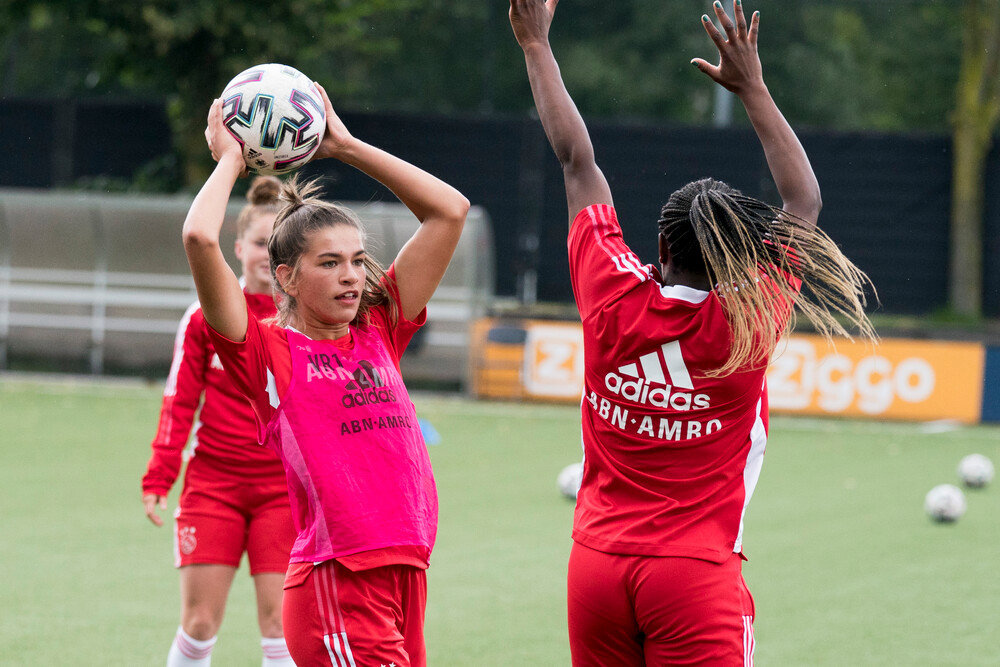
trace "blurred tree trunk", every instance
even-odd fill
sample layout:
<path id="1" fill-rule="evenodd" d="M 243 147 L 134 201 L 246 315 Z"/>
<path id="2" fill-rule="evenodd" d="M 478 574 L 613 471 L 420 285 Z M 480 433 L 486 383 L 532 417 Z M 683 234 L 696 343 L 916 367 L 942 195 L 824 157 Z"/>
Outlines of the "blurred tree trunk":
<path id="1" fill-rule="evenodd" d="M 982 315 L 983 269 L 983 213 L 986 158 L 992 146 L 993 134 L 1000 119 L 1000 0 L 966 0 L 964 11 L 963 51 L 953 118 L 953 192 L 952 197 L 949 296 L 950 307 L 957 314 L 974 317 Z"/>

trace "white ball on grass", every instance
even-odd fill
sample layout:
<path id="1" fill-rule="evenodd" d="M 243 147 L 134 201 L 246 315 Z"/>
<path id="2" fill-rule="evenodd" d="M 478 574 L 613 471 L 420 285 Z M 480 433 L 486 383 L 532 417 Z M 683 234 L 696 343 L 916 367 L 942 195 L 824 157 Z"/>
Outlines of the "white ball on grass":
<path id="1" fill-rule="evenodd" d="M 957 471 L 959 477 L 965 486 L 973 488 L 982 488 L 989 484 L 994 478 L 994 467 L 990 459 L 983 455 L 979 454 L 971 454 L 961 459 Z"/>
<path id="2" fill-rule="evenodd" d="M 563 495 L 569 498 L 576 499 L 582 481 L 583 467 L 582 461 L 565 466 L 560 472 L 557 477 L 557 484 L 560 491 Z"/>
<path id="3" fill-rule="evenodd" d="M 941 484 L 931 489 L 926 495 L 924 505 L 925 512 L 934 520 L 940 522 L 954 522 L 963 516 L 966 510 L 966 501 L 963 493 L 958 487 L 951 484 Z"/>

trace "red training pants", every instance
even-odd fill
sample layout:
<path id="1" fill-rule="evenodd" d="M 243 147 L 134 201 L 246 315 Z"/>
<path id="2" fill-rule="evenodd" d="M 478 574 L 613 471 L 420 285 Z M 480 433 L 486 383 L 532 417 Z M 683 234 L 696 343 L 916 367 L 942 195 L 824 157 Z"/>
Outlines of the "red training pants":
<path id="1" fill-rule="evenodd" d="M 599 667 L 682 665 L 752 665 L 754 604 L 741 573 L 741 557 L 737 554 L 720 564 L 694 558 L 609 555 L 574 543 L 569 561 L 568 600 L 570 647 L 574 667 Z"/>
<path id="2" fill-rule="evenodd" d="M 286 578 L 283 602 L 283 630 L 290 654 L 298 667 L 328 666 L 339 667 L 385 666 L 406 667 L 426 667 L 426 659 L 423 630 L 426 601 L 426 575 L 424 570 L 409 565 L 392 565 L 353 572 L 333 559 L 314 566 L 300 563 L 291 564 Z"/>

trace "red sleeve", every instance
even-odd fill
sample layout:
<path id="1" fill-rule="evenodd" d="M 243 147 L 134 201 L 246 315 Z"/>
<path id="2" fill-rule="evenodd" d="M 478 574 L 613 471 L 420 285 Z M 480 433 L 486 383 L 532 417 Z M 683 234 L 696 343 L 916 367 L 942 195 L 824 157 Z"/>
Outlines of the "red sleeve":
<path id="1" fill-rule="evenodd" d="M 761 271 L 761 280 L 767 280 L 768 290 L 768 297 L 773 301 L 772 311 L 779 328 L 782 332 L 786 326 L 794 308 L 794 300 L 783 296 L 780 288 L 771 277 L 769 278 Z M 802 287 L 802 279 L 776 265 L 771 265 L 794 295 L 798 295 Z M 800 261 L 794 250 L 786 246 L 784 250 L 787 254 L 788 266 L 794 270 L 800 266 Z"/>
<path id="2" fill-rule="evenodd" d="M 582 210 L 575 219 L 571 227 L 568 240 L 570 275 L 575 298 L 582 319 L 586 319 L 609 303 L 644 282 L 653 278 L 649 267 L 642 265 L 637 256 L 625 245 L 614 207 L 607 205 L 593 205 Z"/>
<path id="3" fill-rule="evenodd" d="M 398 365 L 399 360 L 415 333 L 426 321 L 427 311 L 425 307 L 412 322 L 403 317 L 399 297 L 394 264 L 388 268 L 381 284 L 386 290 L 395 305 L 395 311 L 397 315 L 396 322 L 391 322 L 389 309 L 385 306 L 374 308 L 371 313 L 372 319 L 381 332 L 386 344 L 393 355 Z"/>
<path id="4" fill-rule="evenodd" d="M 166 496 L 178 476 L 182 463 L 182 457 L 205 386 L 205 374 L 210 353 L 208 348 L 209 340 L 202 312 L 198 304 L 193 304 L 183 317 L 176 336 L 171 368 L 165 387 L 158 428 L 152 444 L 152 454 L 142 481 L 142 492 Z"/>
<path id="5" fill-rule="evenodd" d="M 232 341 L 219 333 L 206 324 L 206 329 L 229 379 L 240 393 L 249 400 L 258 423 L 258 441 L 260 443 L 263 427 L 268 423 L 278 404 L 278 384 L 275 379 L 274 364 L 266 337 L 273 334 L 256 317 L 248 306 L 248 321 L 246 339 L 242 342 Z M 288 363 L 283 368 L 281 395 L 288 386 Z"/>

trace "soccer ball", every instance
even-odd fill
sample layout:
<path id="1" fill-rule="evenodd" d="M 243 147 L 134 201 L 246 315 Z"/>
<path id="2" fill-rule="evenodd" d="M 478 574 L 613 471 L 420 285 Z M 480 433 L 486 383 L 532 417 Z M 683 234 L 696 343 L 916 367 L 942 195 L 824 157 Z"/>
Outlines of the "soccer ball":
<path id="1" fill-rule="evenodd" d="M 990 459 L 983 455 L 979 454 L 970 454 L 962 459 L 959 464 L 957 469 L 958 475 L 962 481 L 967 487 L 976 488 L 980 488 L 989 484 L 992 480 L 994 476 L 994 467 Z"/>
<path id="2" fill-rule="evenodd" d="M 583 462 L 578 462 L 569 465 L 562 469 L 557 477 L 557 484 L 560 491 L 564 496 L 572 499 L 576 499 L 582 482 L 583 466 Z"/>
<path id="3" fill-rule="evenodd" d="M 925 512 L 934 520 L 940 522 L 955 522 L 966 512 L 966 503 L 964 495 L 958 487 L 950 484 L 941 484 L 931 489 L 926 495 L 924 506 Z"/>
<path id="4" fill-rule="evenodd" d="M 224 124 L 241 145 L 244 159 L 249 170 L 258 174 L 285 174 L 303 165 L 315 154 L 323 138 L 326 126 L 325 102 L 316 86 L 310 79 L 294 68 L 279 64 L 262 64 L 243 71 L 227 84 L 222 94 Z"/>

